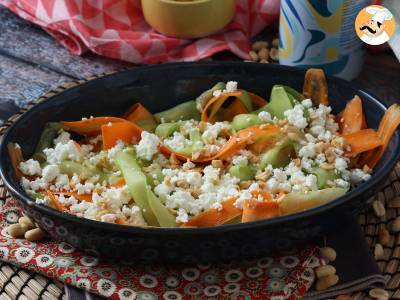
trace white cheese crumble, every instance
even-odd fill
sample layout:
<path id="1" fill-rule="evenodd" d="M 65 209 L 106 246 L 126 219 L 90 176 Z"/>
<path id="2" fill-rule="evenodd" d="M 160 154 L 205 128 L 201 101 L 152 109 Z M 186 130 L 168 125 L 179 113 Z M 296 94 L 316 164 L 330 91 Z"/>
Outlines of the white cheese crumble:
<path id="1" fill-rule="evenodd" d="M 286 111 L 284 113 L 289 123 L 290 124 L 300 129 L 305 129 L 308 125 L 307 119 L 304 116 L 304 108 L 302 105 L 298 104 L 293 108 Z"/>
<path id="2" fill-rule="evenodd" d="M 54 143 L 55 145 L 60 143 L 61 144 L 65 144 L 69 142 L 71 137 L 71 135 L 69 133 L 62 130 L 61 130 L 59 135 L 55 140 L 54 138 Z"/>
<path id="3" fill-rule="evenodd" d="M 43 168 L 42 175 L 43 180 L 44 180 L 49 183 L 53 181 L 60 173 L 60 171 L 58 165 L 54 164 L 49 164 L 51 165 L 48 165 Z"/>
<path id="4" fill-rule="evenodd" d="M 219 97 L 221 94 L 226 93 L 231 93 L 237 91 L 238 83 L 235 81 L 228 81 L 226 84 L 225 89 L 223 90 L 216 90 L 213 92 L 213 96 L 215 97 Z"/>
<path id="5" fill-rule="evenodd" d="M 108 150 L 107 155 L 108 159 L 112 160 L 118 152 L 122 151 L 125 147 L 125 143 L 121 140 L 118 140 L 115 146 L 112 148 Z M 92 161 L 95 165 L 97 164 L 96 161 L 99 157 L 95 156 L 94 155 L 91 159 Z"/>
<path id="6" fill-rule="evenodd" d="M 74 141 L 71 140 L 64 144 L 62 143 L 57 143 L 55 147 L 56 148 L 47 148 L 43 150 L 43 151 L 47 158 L 47 162 L 51 163 L 52 164 L 56 164 L 60 163 L 65 160 L 68 160 L 79 161 L 82 159 L 82 155 L 80 151 Z"/>
<path id="7" fill-rule="evenodd" d="M 350 171 L 350 179 L 353 184 L 356 184 L 360 182 L 369 180 L 371 177 L 371 175 L 367 173 L 360 169 L 354 169 Z"/>
<path id="8" fill-rule="evenodd" d="M 141 139 L 138 145 L 135 146 L 137 156 L 148 161 L 152 159 L 152 158 L 158 151 L 158 145 L 160 144 L 160 140 L 158 136 L 154 134 L 144 131 L 143 131 L 141 135 Z"/>
<path id="9" fill-rule="evenodd" d="M 266 111 L 261 111 L 258 115 L 258 116 L 262 122 L 272 122 L 272 118 L 270 113 Z"/>
<path id="10" fill-rule="evenodd" d="M 42 170 L 39 162 L 33 159 L 29 159 L 29 160 L 21 162 L 19 165 L 19 169 L 21 170 L 23 174 L 31 176 L 37 175 L 41 175 Z"/>

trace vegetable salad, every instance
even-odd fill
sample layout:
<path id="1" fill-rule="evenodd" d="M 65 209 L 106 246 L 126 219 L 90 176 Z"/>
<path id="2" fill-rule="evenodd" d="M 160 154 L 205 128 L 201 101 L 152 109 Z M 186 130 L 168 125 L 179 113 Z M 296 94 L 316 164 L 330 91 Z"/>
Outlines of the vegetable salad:
<path id="1" fill-rule="evenodd" d="M 121 117 L 108 116 L 83 118 L 79 120 L 50 123 L 45 127 L 32 158 L 24 161 L 18 144 L 8 144 L 9 151 L 16 175 L 25 191 L 38 203 L 49 206 L 61 212 L 99 221 L 135 226 L 180 227 L 203 227 L 254 221 L 290 214 L 322 205 L 341 196 L 358 184 L 369 179 L 374 167 L 379 161 L 400 121 L 400 106 L 394 105 L 387 110 L 378 130 L 368 129 L 363 110 L 362 100 L 356 95 L 341 113 L 334 115 L 329 105 L 327 86 L 323 72 L 317 69 L 309 69 L 306 74 L 302 94 L 289 86 L 274 85 L 268 101 L 255 94 L 239 88 L 237 82 L 218 83 L 193 101 L 185 102 L 165 111 L 152 114 L 141 103 L 136 103 Z"/>

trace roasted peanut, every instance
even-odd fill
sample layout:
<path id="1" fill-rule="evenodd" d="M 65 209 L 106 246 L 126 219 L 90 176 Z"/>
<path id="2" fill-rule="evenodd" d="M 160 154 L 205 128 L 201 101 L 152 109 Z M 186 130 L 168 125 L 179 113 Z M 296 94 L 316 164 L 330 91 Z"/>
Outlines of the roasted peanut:
<path id="1" fill-rule="evenodd" d="M 375 259 L 377 259 L 383 257 L 384 253 L 384 252 L 383 248 L 381 244 L 377 243 L 375 246 L 374 251 L 374 255 Z"/>
<path id="2" fill-rule="evenodd" d="M 29 217 L 25 216 L 24 216 L 20 218 L 19 219 L 19 224 L 24 225 L 29 229 L 32 229 L 36 227 Z"/>
<path id="3" fill-rule="evenodd" d="M 336 268 L 330 265 L 324 265 L 319 267 L 315 270 L 315 271 L 317 278 L 322 278 L 331 275 L 336 274 Z"/>
<path id="4" fill-rule="evenodd" d="M 386 215 L 386 211 L 384 206 L 380 201 L 376 200 L 372 203 L 373 210 L 376 216 L 376 217 L 380 218 Z"/>
<path id="5" fill-rule="evenodd" d="M 258 61 L 259 59 L 258 54 L 254 51 L 253 50 L 249 52 L 250 59 L 253 61 Z"/>
<path id="6" fill-rule="evenodd" d="M 400 197 L 397 197 L 388 203 L 389 207 L 394 208 L 400 208 Z"/>
<path id="7" fill-rule="evenodd" d="M 17 224 L 13 224 L 7 227 L 7 230 L 8 234 L 14 238 L 18 238 L 22 237 L 27 230 L 27 227 L 22 225 L 18 223 Z"/>
<path id="8" fill-rule="evenodd" d="M 279 60 L 279 53 L 277 48 L 271 48 L 269 52 L 269 55 L 272 60 L 277 61 Z"/>
<path id="9" fill-rule="evenodd" d="M 380 244 L 385 245 L 383 246 L 388 246 L 390 242 L 390 235 L 389 231 L 385 228 L 382 228 L 379 233 L 379 240 Z"/>
<path id="10" fill-rule="evenodd" d="M 376 288 L 369 291 L 369 296 L 371 296 L 373 298 L 380 300 L 388 300 L 389 298 L 389 293 L 385 290 L 378 288 Z"/>
<path id="11" fill-rule="evenodd" d="M 269 56 L 269 52 L 267 48 L 263 48 L 258 51 L 258 55 L 260 60 L 268 60 Z"/>
<path id="12" fill-rule="evenodd" d="M 279 39 L 278 38 L 274 38 L 272 41 L 272 46 L 276 48 L 280 47 L 279 46 Z"/>
<path id="13" fill-rule="evenodd" d="M 400 216 L 399 216 L 393 221 L 392 228 L 392 232 L 396 233 L 400 231 Z"/>
<path id="14" fill-rule="evenodd" d="M 316 290 L 319 291 L 325 290 L 337 284 L 339 280 L 339 278 L 336 274 L 332 274 L 324 277 L 317 280 L 316 285 Z"/>
<path id="15" fill-rule="evenodd" d="M 223 164 L 222 160 L 212 160 L 211 165 L 215 168 L 223 168 Z"/>
<path id="16" fill-rule="evenodd" d="M 257 41 L 252 44 L 252 50 L 257 51 L 261 50 L 263 48 L 268 48 L 269 44 L 267 41 Z"/>
<path id="17" fill-rule="evenodd" d="M 335 261 L 336 257 L 336 252 L 333 248 L 329 247 L 323 247 L 325 248 L 320 248 L 320 254 L 322 258 L 328 262 L 332 262 Z"/>
<path id="18" fill-rule="evenodd" d="M 24 236 L 26 240 L 33 242 L 42 240 L 44 236 L 44 232 L 39 228 L 35 228 L 27 231 Z"/>

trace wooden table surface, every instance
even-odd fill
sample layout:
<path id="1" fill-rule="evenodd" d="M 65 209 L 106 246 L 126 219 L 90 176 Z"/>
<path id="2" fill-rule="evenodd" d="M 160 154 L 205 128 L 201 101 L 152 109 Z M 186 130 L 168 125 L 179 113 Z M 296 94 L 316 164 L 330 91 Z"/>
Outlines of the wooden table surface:
<path id="1" fill-rule="evenodd" d="M 55 87 L 63 82 L 75 79 L 82 79 L 93 75 L 117 70 L 131 66 L 127 63 L 100 57 L 90 53 L 80 56 L 74 56 L 56 42 L 45 32 L 39 28 L 15 16 L 4 7 L 0 6 L 0 122 L 16 112 L 28 102 L 36 98 L 48 90 Z M 361 87 L 380 97 L 389 103 L 400 102 L 400 64 L 396 59 L 393 54 L 389 52 L 374 54 L 367 54 L 365 64 L 362 72 L 355 82 Z"/>

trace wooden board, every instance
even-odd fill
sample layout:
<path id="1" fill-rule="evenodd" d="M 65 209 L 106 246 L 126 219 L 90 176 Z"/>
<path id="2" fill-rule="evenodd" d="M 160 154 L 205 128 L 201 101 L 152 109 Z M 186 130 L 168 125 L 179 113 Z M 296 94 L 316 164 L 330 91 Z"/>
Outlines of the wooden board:
<path id="1" fill-rule="evenodd" d="M 21 60 L 29 64 L 36 64 L 47 68 L 61 74 L 80 79 L 88 77 L 92 75 L 110 72 L 131 66 L 131 64 L 101 57 L 91 53 L 87 53 L 82 57 L 71 54 L 69 51 L 55 41 L 51 36 L 41 29 L 16 16 L 4 7 L 0 6 L 0 54 L 7 55 L 16 59 Z"/>
<path id="2" fill-rule="evenodd" d="M 40 66 L 31 65 L 0 55 L 0 103 L 7 102 L 14 102 L 17 106 L 22 106 L 28 102 L 37 98 L 48 90 L 57 86 L 66 81 L 71 80 L 71 77 L 64 76 L 44 68 L 38 67 Z"/>

